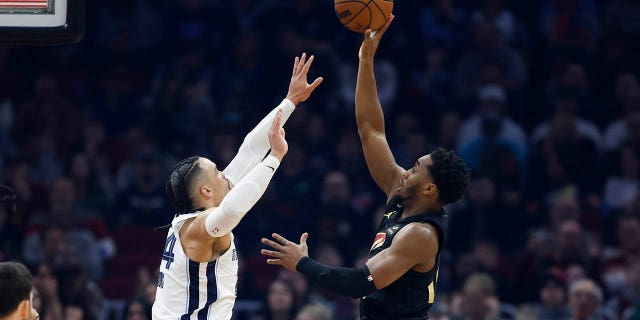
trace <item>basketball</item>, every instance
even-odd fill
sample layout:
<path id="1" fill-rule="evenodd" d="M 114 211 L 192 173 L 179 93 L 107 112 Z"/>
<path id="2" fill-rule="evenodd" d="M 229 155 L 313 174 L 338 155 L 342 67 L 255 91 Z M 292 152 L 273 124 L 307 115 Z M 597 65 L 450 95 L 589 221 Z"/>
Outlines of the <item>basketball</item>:
<path id="1" fill-rule="evenodd" d="M 387 22 L 391 15 L 393 7 L 393 0 L 370 0 L 366 1 L 356 0 L 335 0 L 334 5 L 336 14 L 342 24 L 349 29 L 355 32 L 363 33 L 368 29 L 377 30 L 383 26 Z"/>

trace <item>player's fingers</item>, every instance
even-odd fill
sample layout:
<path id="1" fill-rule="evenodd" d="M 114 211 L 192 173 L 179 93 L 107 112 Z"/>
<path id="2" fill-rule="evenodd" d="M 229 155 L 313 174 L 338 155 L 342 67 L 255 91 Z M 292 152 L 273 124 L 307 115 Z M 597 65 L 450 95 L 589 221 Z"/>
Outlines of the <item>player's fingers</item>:
<path id="1" fill-rule="evenodd" d="M 296 56 L 294 59 L 294 63 L 292 73 L 292 78 L 295 75 L 298 67 L 299 62 L 299 58 Z"/>
<path id="2" fill-rule="evenodd" d="M 279 250 L 283 247 L 281 245 L 271 240 L 266 238 L 262 238 L 261 241 L 262 243 L 271 247 L 277 250 Z"/>
<path id="3" fill-rule="evenodd" d="M 306 242 L 308 238 L 308 233 L 306 232 L 302 234 L 300 240 L 301 245 L 302 245 L 306 246 L 307 244 Z"/>
<path id="4" fill-rule="evenodd" d="M 395 16 L 392 13 L 389 20 L 388 18 L 388 20 L 382 28 L 381 27 L 378 33 L 380 38 L 383 34 L 384 34 L 390 25 L 392 21 L 393 21 Z"/>
<path id="5" fill-rule="evenodd" d="M 281 119 L 282 111 L 280 108 L 277 112 L 276 116 L 272 124 L 272 129 L 277 130 L 281 127 Z"/>
<path id="6" fill-rule="evenodd" d="M 267 256 L 278 258 L 280 258 L 284 255 L 281 252 L 269 250 L 263 249 L 261 249 L 261 254 Z"/>
<path id="7" fill-rule="evenodd" d="M 280 128 L 280 136 L 283 138 L 285 138 L 286 135 L 285 130 L 284 128 Z"/>
<path id="8" fill-rule="evenodd" d="M 282 264 L 281 259 L 268 259 L 266 260 L 267 264 L 277 265 L 281 265 Z"/>
<path id="9" fill-rule="evenodd" d="M 314 55 L 311 55 L 309 59 L 306 62 L 303 67 L 302 72 L 303 74 L 307 74 L 309 70 L 311 65 L 312 65 L 314 59 Z"/>
<path id="10" fill-rule="evenodd" d="M 312 90 L 315 90 L 323 81 L 323 77 L 319 77 L 314 80 L 314 81 L 310 86 Z"/>
<path id="11" fill-rule="evenodd" d="M 371 35 L 373 31 L 371 29 L 367 29 L 364 34 L 365 41 L 366 40 L 371 38 Z"/>
<path id="12" fill-rule="evenodd" d="M 275 233 L 271 235 L 273 236 L 272 237 L 278 241 L 281 245 L 286 246 L 289 242 L 290 241 L 280 235 L 276 233 Z"/>
<path id="13" fill-rule="evenodd" d="M 303 54 L 302 54 L 298 65 L 297 72 L 298 73 L 300 72 L 306 61 L 306 54 L 304 51 Z"/>

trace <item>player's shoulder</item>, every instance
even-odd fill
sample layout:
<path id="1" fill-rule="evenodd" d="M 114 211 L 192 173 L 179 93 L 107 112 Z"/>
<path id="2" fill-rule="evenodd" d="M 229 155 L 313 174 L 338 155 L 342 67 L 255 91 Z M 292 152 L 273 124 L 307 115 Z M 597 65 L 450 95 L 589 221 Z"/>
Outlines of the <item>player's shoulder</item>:
<path id="1" fill-rule="evenodd" d="M 407 225 L 399 231 L 394 240 L 397 240 L 400 244 L 404 246 L 415 247 L 421 247 L 434 245 L 438 246 L 438 236 L 435 227 L 428 223 L 418 222 L 412 222 Z"/>

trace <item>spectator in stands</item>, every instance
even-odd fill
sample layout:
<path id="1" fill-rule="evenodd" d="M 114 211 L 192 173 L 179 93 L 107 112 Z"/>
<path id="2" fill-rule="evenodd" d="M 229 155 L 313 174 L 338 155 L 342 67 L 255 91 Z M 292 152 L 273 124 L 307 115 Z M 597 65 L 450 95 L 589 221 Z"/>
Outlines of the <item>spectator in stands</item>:
<path id="1" fill-rule="evenodd" d="M 60 299 L 59 290 L 59 281 L 48 264 L 40 264 L 36 270 L 33 279 L 33 284 L 39 293 L 41 301 L 41 306 L 38 310 L 41 315 L 42 319 L 61 320 L 63 319 L 63 307 Z"/>
<path id="2" fill-rule="evenodd" d="M 501 86 L 492 84 L 481 87 L 478 91 L 478 95 L 479 105 L 476 112 L 467 120 L 463 123 L 458 134 L 457 149 L 462 155 L 472 168 L 477 168 L 480 161 L 480 155 L 488 143 L 498 144 L 510 150 L 522 164 L 526 155 L 526 135 L 521 126 L 508 117 L 507 109 L 507 96 L 504 90 Z"/>
<path id="3" fill-rule="evenodd" d="M 124 309 L 124 314 L 122 319 L 127 320 L 147 320 L 151 319 L 151 313 L 149 308 L 145 306 L 145 305 L 142 301 L 135 299 L 128 301 Z"/>
<path id="4" fill-rule="evenodd" d="M 114 188 L 112 179 L 104 172 L 100 172 L 95 166 L 99 164 L 93 164 L 88 154 L 84 153 L 78 153 L 72 156 L 67 171 L 69 177 L 74 183 L 78 200 L 78 205 L 85 208 L 93 208 L 98 212 L 94 212 L 99 216 L 103 216 L 105 211 L 109 208 L 114 194 Z"/>
<path id="5" fill-rule="evenodd" d="M 597 320 L 612 320 L 616 318 L 608 309 L 600 308 L 604 297 L 601 289 L 596 283 L 589 279 L 579 279 L 569 285 L 569 306 L 571 313 L 571 319 L 580 320 L 594 319 Z"/>
<path id="6" fill-rule="evenodd" d="M 555 191 L 570 185 L 577 187 L 580 193 L 599 192 L 596 188 L 598 178 L 592 173 L 596 171 L 598 160 L 597 146 L 592 140 L 580 135 L 576 119 L 568 116 L 560 116 L 554 118 L 549 124 L 547 136 L 535 145 L 529 161 L 530 165 L 530 175 L 529 188 L 531 197 L 543 197 L 551 193 L 547 191 Z"/>
<path id="7" fill-rule="evenodd" d="M 31 221 L 33 231 L 39 231 L 43 233 L 33 232 L 26 237 L 22 252 L 27 262 L 34 265 L 47 261 L 51 262 L 59 252 L 58 250 L 69 251 L 80 254 L 83 264 L 90 271 L 93 278 L 97 279 L 103 276 L 104 261 L 115 254 L 115 249 L 113 241 L 107 233 L 103 220 L 90 220 L 86 218 L 94 216 L 90 211 L 78 206 L 73 182 L 67 178 L 57 178 L 51 190 L 50 197 L 51 207 L 48 213 L 44 213 L 37 216 Z"/>
<path id="8" fill-rule="evenodd" d="M 419 29 L 424 43 L 428 45 L 435 43 L 442 43 L 449 49 L 456 50 L 463 46 L 463 37 L 464 24 L 467 18 L 465 10 L 461 6 L 457 5 L 454 0 L 434 0 L 428 5 L 423 7 L 419 13 L 418 20 Z"/>
<path id="9" fill-rule="evenodd" d="M 551 45 L 556 46 L 564 46 L 585 49 L 593 48 L 596 43 L 600 29 L 598 21 L 598 9 L 595 1 L 589 0 L 567 1 L 569 0 L 546 0 L 540 10 L 540 27 L 543 34 Z M 559 22 L 569 16 L 578 17 L 563 24 Z"/>
<path id="10" fill-rule="evenodd" d="M 625 145 L 618 151 L 617 160 L 618 165 L 613 167 L 615 170 L 614 175 L 609 176 L 606 181 L 604 189 L 604 203 L 610 208 L 617 211 L 618 210 L 629 207 L 637 195 L 639 190 L 640 168 L 640 160 L 634 147 L 630 145 Z"/>
<path id="11" fill-rule="evenodd" d="M 524 60 L 519 53 L 505 45 L 501 32 L 494 22 L 488 21 L 482 21 L 473 24 L 474 42 L 475 48 L 468 52 L 460 59 L 455 72 L 455 91 L 458 98 L 464 100 L 470 98 L 479 89 L 483 86 L 494 83 L 499 85 L 509 91 L 518 90 L 524 86 L 527 80 L 527 72 Z"/>
<path id="12" fill-rule="evenodd" d="M 640 82 L 637 73 L 635 73 L 629 69 L 625 68 L 617 72 L 612 82 L 613 86 L 611 89 L 613 97 L 610 100 L 610 108 L 614 110 L 607 120 L 610 121 L 616 120 L 625 110 L 625 104 L 636 96 L 637 92 L 640 88 Z"/>
<path id="13" fill-rule="evenodd" d="M 442 146 L 449 149 L 455 149 L 458 133 L 462 124 L 462 120 L 459 113 L 455 112 L 447 112 L 442 115 L 438 128 L 437 145 Z"/>
<path id="14" fill-rule="evenodd" d="M 295 291 L 290 284 L 281 280 L 274 280 L 270 285 L 266 297 L 266 301 L 260 316 L 253 318 L 256 320 L 294 320 L 298 307 L 298 302 L 296 299 Z"/>
<path id="15" fill-rule="evenodd" d="M 627 272 L 625 277 L 626 283 L 623 294 L 619 297 L 614 297 L 608 301 L 607 305 L 613 309 L 618 311 L 618 315 L 622 317 L 622 319 L 635 319 L 640 316 L 640 313 L 638 307 L 638 301 L 640 301 L 640 262 L 635 262 L 627 268 Z"/>
<path id="16" fill-rule="evenodd" d="M 531 145 L 536 145 L 542 140 L 548 137 L 552 123 L 558 119 L 566 119 L 566 121 L 572 122 L 575 127 L 580 138 L 584 138 L 590 140 L 599 151 L 602 147 L 602 137 L 597 127 L 594 123 L 579 116 L 580 103 L 579 94 L 574 88 L 566 86 L 557 88 L 553 95 L 552 102 L 554 113 L 550 119 L 537 126 L 534 130 L 531 137 Z"/>
<path id="17" fill-rule="evenodd" d="M 495 24 L 500 32 L 502 37 L 507 44 L 513 44 L 518 32 L 519 24 L 515 17 L 508 8 L 505 8 L 505 0 L 484 0 L 483 5 L 479 10 L 472 13 L 471 18 L 471 23 L 476 23 L 489 22 Z"/>
<path id="18" fill-rule="evenodd" d="M 309 304 L 304 306 L 296 316 L 295 320 L 332 320 L 333 318 L 330 311 L 324 306 L 320 304 Z"/>
<path id="19" fill-rule="evenodd" d="M 570 318 L 570 313 L 567 304 L 566 298 L 567 294 L 566 281 L 563 276 L 561 271 L 557 269 L 551 269 L 542 282 L 540 288 L 540 303 L 536 308 L 536 315 L 537 319 L 556 320 L 564 320 Z"/>
<path id="20" fill-rule="evenodd" d="M 604 147 L 606 151 L 615 151 L 623 145 L 627 143 L 637 144 L 640 139 L 640 85 L 629 90 L 631 91 L 623 95 L 622 105 L 624 114 L 625 115 L 609 125 L 605 131 L 604 140 Z"/>
<path id="21" fill-rule="evenodd" d="M 504 319 L 501 314 L 499 299 L 496 295 L 496 286 L 492 278 L 486 274 L 478 273 L 470 276 L 465 282 L 463 289 L 463 299 L 462 301 L 463 315 L 453 319 L 457 320 L 485 320 Z M 508 319 L 515 319 L 515 313 Z"/>
<path id="22" fill-rule="evenodd" d="M 618 247 L 608 248 L 606 256 L 602 258 L 599 267 L 602 282 L 608 294 L 619 295 L 625 295 L 627 287 L 626 275 L 632 272 L 631 268 L 640 262 L 640 217 L 635 214 L 623 214 L 617 220 L 617 243 Z M 625 306 L 619 306 L 618 308 L 627 307 Z"/>
<path id="23" fill-rule="evenodd" d="M 309 285 L 308 281 L 302 274 L 288 270 L 284 268 L 280 268 L 278 272 L 277 279 L 281 280 L 290 284 L 294 288 L 296 297 L 296 301 L 304 302 L 308 300 L 309 290 Z"/>
<path id="24" fill-rule="evenodd" d="M 145 152 L 138 155 L 135 160 L 133 167 L 133 184 L 121 192 L 116 202 L 116 206 L 118 213 L 114 218 L 118 219 L 117 226 L 128 225 L 155 227 L 161 226 L 173 214 L 164 193 L 164 187 L 162 183 L 162 164 L 159 154 L 151 152 Z"/>
<path id="25" fill-rule="evenodd" d="M 443 41 L 438 41 L 427 46 L 422 56 L 423 57 L 422 68 L 414 68 L 411 72 L 411 79 L 408 90 L 407 103 L 428 106 L 428 110 L 440 111 L 444 111 L 450 106 L 452 97 L 453 85 L 453 76 L 451 64 L 453 60 L 451 56 L 452 54 L 450 50 Z M 405 100 L 402 94 L 398 98 L 400 102 L 398 107 L 402 107 Z"/>

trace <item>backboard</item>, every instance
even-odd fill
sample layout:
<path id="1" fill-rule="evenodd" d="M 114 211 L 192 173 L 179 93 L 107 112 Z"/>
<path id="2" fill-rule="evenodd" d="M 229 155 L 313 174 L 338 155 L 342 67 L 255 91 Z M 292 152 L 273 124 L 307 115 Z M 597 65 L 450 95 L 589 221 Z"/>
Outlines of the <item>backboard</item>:
<path id="1" fill-rule="evenodd" d="M 80 41 L 84 34 L 85 0 L 0 0 L 0 43 L 25 44 L 38 45 L 75 43 Z"/>

